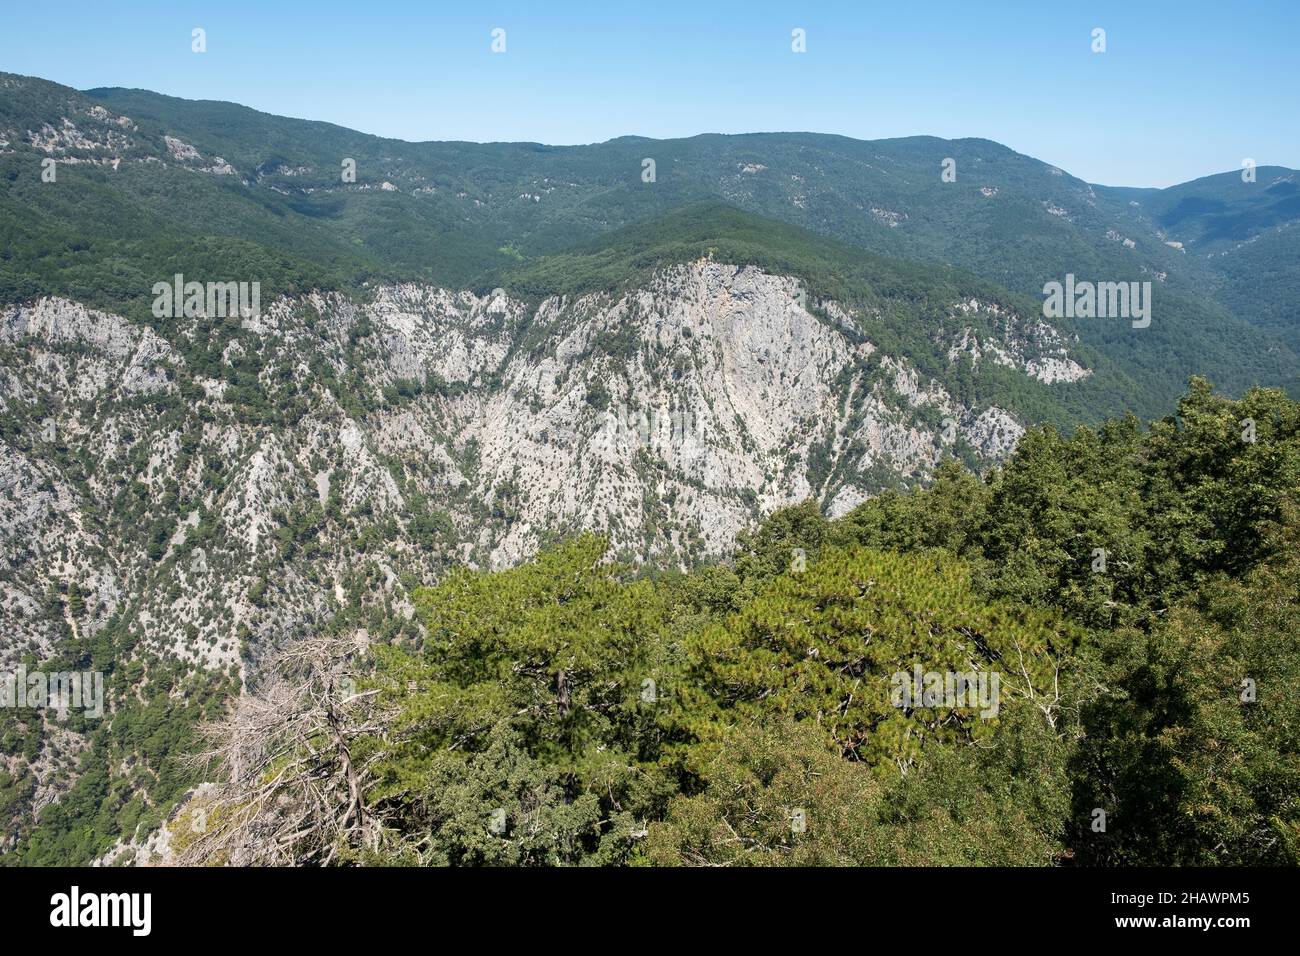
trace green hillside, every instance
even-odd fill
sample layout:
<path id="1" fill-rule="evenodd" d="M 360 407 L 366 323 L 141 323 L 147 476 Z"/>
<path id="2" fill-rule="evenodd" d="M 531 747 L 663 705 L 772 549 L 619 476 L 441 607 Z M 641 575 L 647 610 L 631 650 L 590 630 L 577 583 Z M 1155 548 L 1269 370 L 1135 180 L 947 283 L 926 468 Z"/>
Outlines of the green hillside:
<path id="1" fill-rule="evenodd" d="M 786 268 L 812 281 L 844 275 L 853 248 L 925 265 L 962 268 L 1038 302 L 1043 284 L 1074 273 L 1079 279 L 1153 282 L 1154 316 L 1150 328 L 1134 331 L 1123 321 L 1081 320 L 1067 326 L 1096 358 L 1093 380 L 1063 400 L 1072 415 L 1090 419 L 1127 410 L 1153 415 L 1170 407 L 1189 375 L 1207 373 L 1232 393 L 1258 383 L 1295 389 L 1300 371 L 1300 337 L 1293 312 L 1297 284 L 1290 171 L 1262 167 L 1256 191 L 1233 188 L 1233 173 L 1166 190 L 1107 190 L 987 140 L 919 137 L 871 142 L 818 134 L 770 133 L 661 140 L 626 137 L 590 146 L 554 147 L 523 143 L 410 143 L 370 136 L 325 123 L 281 118 L 229 103 L 183 100 L 140 90 L 98 89 L 83 94 L 49 82 L 5 75 L 0 130 L 14 145 L 0 155 L 0 298 L 11 300 L 57 291 L 97 304 L 142 308 L 153 280 L 177 271 L 227 277 L 258 275 L 271 292 L 319 287 L 358 288 L 366 281 L 408 279 L 482 289 L 505 283 L 538 295 L 611 280 L 710 244 L 724 256 Z M 59 147 L 59 158 L 121 159 L 120 164 L 60 164 L 58 184 L 42 183 L 27 131 L 59 128 L 64 120 L 108 142 L 103 148 Z M 833 247 L 718 211 L 718 203 L 840 241 Z M 202 158 L 175 162 L 166 136 L 180 141 Z M 954 183 L 939 177 L 946 157 L 956 161 Z M 356 161 L 356 182 L 341 180 L 345 159 Z M 654 160 L 653 182 L 642 179 L 645 159 Z M 220 159 L 230 171 L 216 176 L 207 167 Z M 1185 237 L 1184 250 L 1168 245 L 1172 235 Z"/>
<path id="2" fill-rule="evenodd" d="M 504 572 L 459 570 L 415 599 L 428 636 L 416 647 L 382 647 L 369 659 L 344 646 L 322 646 L 316 684 L 349 679 L 375 693 L 364 706 L 340 710 L 351 750 L 327 742 L 311 749 L 269 720 L 250 743 L 225 724 L 225 750 L 258 758 L 178 822 L 182 835 L 195 812 L 220 822 L 186 838 L 186 863 L 222 863 L 237 849 L 252 863 L 412 865 L 1294 865 L 1300 857 L 1300 761 L 1297 757 L 1297 501 L 1300 407 L 1265 389 L 1228 402 L 1198 380 L 1172 416 L 1143 430 L 1133 418 L 1064 436 L 1049 428 L 1030 433 L 1004 467 L 983 481 L 953 463 L 929 491 L 882 495 L 833 523 L 809 505 L 783 510 L 739 540 L 736 561 L 683 574 L 642 575 L 604 560 L 605 542 L 583 536 Z M 914 673 L 1000 674 L 998 701 L 897 695 Z M 313 814 L 306 779 L 342 780 L 356 758 L 365 824 Z M 1262 424 L 1252 442 L 1239 438 L 1243 418 Z M 52 827 L 45 847 L 69 839 Z"/>
<path id="3" fill-rule="evenodd" d="M 1300 346 L 1300 183 L 1295 170 L 1274 166 L 1257 166 L 1253 181 L 1245 181 L 1240 172 L 1218 174 L 1161 190 L 1105 190 L 1109 198 L 1123 200 L 1127 208 L 1115 211 L 1129 216 L 1169 241 L 1181 243 L 1190 269 L 1203 271 L 1206 292 L 1240 317 L 1272 333 L 1294 350 Z"/>

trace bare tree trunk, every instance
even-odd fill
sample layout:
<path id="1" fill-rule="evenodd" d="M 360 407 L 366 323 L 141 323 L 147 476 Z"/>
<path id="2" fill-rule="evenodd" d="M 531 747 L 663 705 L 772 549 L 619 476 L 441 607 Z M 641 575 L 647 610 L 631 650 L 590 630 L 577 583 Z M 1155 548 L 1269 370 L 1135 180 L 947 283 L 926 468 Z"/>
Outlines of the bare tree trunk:
<path id="1" fill-rule="evenodd" d="M 556 687 L 557 711 L 561 717 L 567 715 L 571 706 L 571 697 L 568 676 L 565 670 L 561 669 L 557 672 L 555 683 Z"/>
<path id="2" fill-rule="evenodd" d="M 226 718 L 202 729 L 211 747 L 197 759 L 203 767 L 224 769 L 227 779 L 217 787 L 216 796 L 189 814 L 201 813 L 202 824 L 176 859 L 181 864 L 291 865 L 334 862 L 341 852 L 378 848 L 382 827 L 366 803 L 370 761 L 356 762 L 353 743 L 363 735 L 383 736 L 387 716 L 379 711 L 376 691 L 356 693 L 359 650 L 353 642 L 321 637 L 294 643 L 267 664 L 266 676 L 252 694 L 245 695 Z"/>

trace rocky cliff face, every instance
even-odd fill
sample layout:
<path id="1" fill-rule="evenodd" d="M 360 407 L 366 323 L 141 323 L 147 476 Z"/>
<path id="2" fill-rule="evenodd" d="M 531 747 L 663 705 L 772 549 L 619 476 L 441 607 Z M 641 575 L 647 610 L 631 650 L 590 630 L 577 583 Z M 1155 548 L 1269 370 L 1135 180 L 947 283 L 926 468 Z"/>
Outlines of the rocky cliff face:
<path id="1" fill-rule="evenodd" d="M 177 319 L 159 331 L 52 297 L 0 312 L 0 412 L 7 422 L 0 450 L 0 536 L 6 581 L 0 603 L 7 660 L 22 646 L 50 650 L 64 628 L 93 628 L 128 605 L 145 643 L 213 667 L 239 661 L 239 639 L 278 640 L 322 623 L 342 603 L 404 598 L 404 579 L 430 580 L 447 561 L 502 567 L 531 555 L 551 536 L 587 529 L 607 532 L 615 549 L 630 560 L 677 564 L 723 555 L 739 531 L 776 508 L 812 497 L 838 515 L 887 484 L 918 482 L 954 450 L 990 464 L 1011 449 L 1023 427 L 1003 409 L 963 407 L 938 381 L 924 380 L 903 356 L 883 355 L 836 302 L 808 302 L 797 281 L 746 267 L 702 261 L 661 271 L 647 285 L 627 294 L 548 299 L 532 309 L 500 292 L 488 296 L 410 285 L 382 287 L 364 304 L 333 295 L 278 300 L 259 315 L 237 320 Z M 951 345 L 1050 382 L 1083 376 L 1050 326 L 1006 316 L 1000 342 L 983 341 L 968 329 Z M 81 619 L 43 613 L 50 593 L 76 585 Z M 185 354 L 222 334 L 219 362 L 200 369 Z M 981 308 L 954 302 L 954 315 Z"/>
<path id="2" fill-rule="evenodd" d="M 634 292 L 548 299 L 531 307 L 500 292 L 485 296 L 414 285 L 377 287 L 364 303 L 333 294 L 281 300 L 244 319 L 189 318 L 134 322 L 55 297 L 0 309 L 0 659 L 8 670 L 28 651 L 44 658 L 70 636 L 92 636 L 112 622 L 139 655 L 245 675 L 266 648 L 323 627 L 382 628 L 386 637 L 417 634 L 408 589 L 437 579 L 449 562 L 498 567 L 525 559 L 553 537 L 586 529 L 601 530 L 628 561 L 683 564 L 725 554 L 739 531 L 780 506 L 813 498 L 838 515 L 886 485 L 922 481 L 946 454 L 991 464 L 1011 448 L 1023 429 L 1004 409 L 965 407 L 899 355 L 887 355 L 861 335 L 855 316 L 833 301 L 810 301 L 795 279 L 703 260 L 663 270 Z M 1083 374 L 1056 333 L 1040 322 L 999 314 L 996 342 L 965 328 L 951 346 L 1051 383 Z M 75 736 L 48 733 L 34 768 L 54 800 L 78 745 Z M 953 317 L 981 311 L 978 302 L 952 303 Z"/>

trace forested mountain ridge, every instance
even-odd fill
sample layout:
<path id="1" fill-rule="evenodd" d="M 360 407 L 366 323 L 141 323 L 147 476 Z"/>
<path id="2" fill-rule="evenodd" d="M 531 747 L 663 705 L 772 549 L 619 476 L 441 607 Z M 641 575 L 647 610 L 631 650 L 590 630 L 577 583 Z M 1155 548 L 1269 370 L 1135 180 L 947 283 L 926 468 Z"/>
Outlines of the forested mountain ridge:
<path id="1" fill-rule="evenodd" d="M 1207 290 L 1231 310 L 1272 333 L 1293 348 L 1300 339 L 1296 302 L 1300 299 L 1300 185 L 1296 171 L 1279 167 L 1258 167 L 1247 171 L 1246 179 L 1241 173 L 1224 173 L 1161 190 L 1098 190 L 1103 197 L 1123 200 L 1126 208 L 1115 210 L 1134 219 L 1137 226 L 1175 245 L 1206 273 Z"/>
<path id="2" fill-rule="evenodd" d="M 1091 418 L 1131 410 L 1153 416 L 1167 409 L 1190 374 L 1207 373 L 1232 391 L 1257 383 L 1291 385 L 1298 370 L 1286 295 L 1265 309 L 1249 296 L 1253 276 L 1290 287 L 1289 246 L 1269 251 L 1296 218 L 1282 190 L 1293 170 L 1259 166 L 1255 183 L 1230 187 L 1231 174 L 1163 191 L 1103 189 L 990 141 L 920 137 L 870 142 L 817 134 L 769 133 L 659 141 L 630 136 L 591 146 L 400 142 L 319 123 L 271 116 L 232 104 L 181 100 L 139 90 L 76 91 L 44 81 L 5 74 L 0 126 L 4 219 L 16 255 L 0 265 L 0 291 L 8 301 L 44 293 L 131 299 L 144 297 L 152 271 L 261 272 L 263 284 L 292 293 L 325 286 L 352 287 L 367 279 L 420 280 L 483 292 L 508 282 L 512 271 L 612 231 L 644 223 L 696 202 L 720 202 L 895 258 L 963 267 L 1020 294 L 1041 299 L 1042 285 L 1071 274 L 1094 281 L 1151 281 L 1158 299 L 1155 322 L 1137 334 L 1120 323 L 1082 320 L 1069 330 L 1105 357 L 1107 369 L 1127 379 L 1089 398 Z M 1249 203 L 1232 227 L 1248 245 L 1240 254 L 1222 251 L 1192 219 L 1165 221 L 1180 192 L 1192 188 L 1205 202 Z M 37 173 L 41 157 L 54 158 L 72 189 L 43 188 Z M 343 179 L 344 160 L 355 163 L 355 182 Z M 956 180 L 940 179 L 951 158 Z"/>
<path id="3" fill-rule="evenodd" d="M 182 862 L 621 863 L 1280 862 L 1296 859 L 1294 707 L 1277 692 L 1295 681 L 1293 579 L 1296 409 L 1278 389 L 1296 378 L 1292 171 L 1260 166 L 1255 185 L 1228 174 L 1163 191 L 1100 188 L 990 141 L 916 137 L 872 143 L 802 132 L 615 141 L 589 146 L 400 142 L 234 106 L 118 89 L 82 91 L 0 73 L 0 626 L 0 669 L 91 670 L 107 677 L 107 720 L 24 706 L 0 708 L 0 854 L 6 862 Z M 278 747 L 277 732 L 336 733 L 278 680 L 303 678 L 341 707 L 369 688 L 342 731 L 365 757 L 365 788 L 343 801 L 327 747 L 315 803 L 281 802 L 281 816 L 248 817 L 251 751 L 201 773 L 186 760 L 202 743 Z M 889 699 L 890 677 L 916 665 L 1006 677 L 1005 711 L 900 706 Z M 1153 320 L 1045 318 L 1042 284 L 1067 276 L 1152 285 Z M 257 281 L 262 307 L 244 315 L 155 307 L 155 283 Z M 1089 838 L 1093 810 L 1115 815 L 1113 837 Z M 1198 381 L 1168 417 L 1192 373 L 1208 373 L 1234 402 Z M 806 809 L 812 837 L 791 836 L 790 807 Z M 1241 679 L 1262 694 L 1245 709 Z"/>

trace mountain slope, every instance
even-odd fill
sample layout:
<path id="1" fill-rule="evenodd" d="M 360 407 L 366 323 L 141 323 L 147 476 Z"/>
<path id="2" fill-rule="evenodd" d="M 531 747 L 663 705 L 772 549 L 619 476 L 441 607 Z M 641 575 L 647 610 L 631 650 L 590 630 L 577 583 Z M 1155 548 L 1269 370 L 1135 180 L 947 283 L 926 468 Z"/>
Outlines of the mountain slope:
<path id="1" fill-rule="evenodd" d="M 1292 349 L 1300 348 L 1300 187 L 1296 171 L 1282 167 L 1257 166 L 1253 180 L 1243 179 L 1243 173 L 1224 173 L 1161 190 L 1102 190 L 1111 201 L 1124 201 L 1125 209 L 1115 211 L 1129 215 L 1140 229 L 1176 248 L 1190 261 L 1190 268 L 1204 271 L 1206 289 L 1237 315 L 1277 336 Z"/>
<path id="2" fill-rule="evenodd" d="M 587 529 L 605 532 L 619 555 L 637 564 L 688 565 L 727 553 L 738 533 L 775 508 L 810 498 L 839 515 L 882 488 L 916 485 L 954 454 L 981 468 L 1007 454 L 1024 427 L 1005 407 L 961 396 L 868 333 L 883 314 L 926 316 L 901 290 L 875 289 L 873 305 L 840 304 L 785 275 L 705 258 L 655 268 L 630 286 L 528 300 L 413 284 L 379 286 L 355 298 L 337 292 L 278 298 L 244 319 L 188 317 L 149 324 L 52 296 L 0 310 L 0 624 L 11 637 L 0 648 L 0 669 L 98 667 L 107 673 L 112 721 L 68 723 L 43 710 L 0 713 L 0 790 L 11 850 L 24 845 L 38 811 L 51 806 L 28 860 L 44 861 L 103 852 L 108 842 L 147 832 L 191 779 L 176 762 L 195 721 L 256 673 L 260 659 L 283 643 L 320 631 L 392 641 L 419 639 L 409 594 L 414 583 L 438 580 L 451 563 L 510 566 L 560 535 Z M 971 380 L 985 373 L 1051 393 L 1089 375 L 1071 354 L 1072 341 L 1033 315 L 955 287 L 927 307 L 934 343 L 964 354 Z"/>
<path id="3" fill-rule="evenodd" d="M 1208 372 L 1231 391 L 1256 381 L 1288 382 L 1296 355 L 1213 297 L 1247 289 L 1256 249 L 1286 258 L 1286 197 L 1240 210 L 1245 250 L 1234 271 L 1172 246 L 1160 218 L 1188 208 L 1173 194 L 1104 190 L 985 140 L 864 142 L 810 134 L 621 139 L 591 147 L 407 142 L 138 90 L 88 93 L 0 73 L 0 664 L 105 670 L 112 720 L 96 723 L 38 711 L 0 712 L 0 813 L 9 825 L 1 850 L 20 849 L 28 860 L 88 859 L 154 825 L 191 781 L 178 761 L 194 724 L 249 681 L 276 646 L 322 631 L 363 641 L 418 642 L 413 583 L 439 580 L 451 564 L 515 565 L 558 536 L 596 530 L 623 560 L 652 568 L 695 565 L 727 554 L 738 534 L 778 507 L 809 499 L 838 516 L 880 490 L 923 485 L 953 457 L 981 470 L 1003 459 L 1029 423 L 1089 421 L 1111 411 L 1163 412 L 1191 372 Z M 1042 318 L 1041 285 L 1068 272 L 1092 279 L 1150 281 L 1156 289 L 1153 324 Z M 153 314 L 154 285 L 179 273 L 194 281 L 260 282 L 262 310 L 255 315 Z M 1171 221 L 1226 261 L 1236 225 L 1214 223 L 1212 209 Z M 958 161 L 955 183 L 940 180 L 941 159 Z M 343 160 L 356 160 L 356 181 L 341 176 Z"/>
<path id="4" fill-rule="evenodd" d="M 1224 266 L 1172 247 L 1155 218 L 1128 204 L 1142 191 L 1106 190 L 987 140 L 946 141 L 925 136 L 871 143 L 815 134 L 707 135 L 669 142 L 627 137 L 592 146 L 551 147 L 534 144 L 407 143 L 373 137 L 326 124 L 274 117 L 231 104 L 181 100 L 143 91 L 109 89 L 83 94 L 39 80 L 5 76 L 7 103 L 0 115 L 0 204 L 13 257 L 0 265 L 0 290 L 9 301 L 56 290 L 83 298 L 110 286 L 125 294 L 148 285 L 149 272 L 244 275 L 252 260 L 271 264 L 262 282 L 289 294 L 314 287 L 352 287 L 365 280 L 413 279 L 486 291 L 526 265 L 614 230 L 632 228 L 696 202 L 719 201 L 893 257 L 962 266 L 1022 294 L 1041 298 L 1042 285 L 1072 275 L 1093 281 L 1151 281 L 1156 301 L 1153 324 L 1138 335 L 1119 322 L 1081 322 L 1073 331 L 1104 359 L 1098 370 L 1118 378 L 1090 399 L 1081 418 L 1128 411 L 1151 415 L 1165 411 L 1191 374 L 1207 373 L 1232 392 L 1256 383 L 1293 385 L 1298 368 L 1288 306 L 1256 307 L 1257 274 L 1274 283 L 1282 301 L 1298 268 L 1260 232 L 1260 257 L 1238 256 Z M 1289 208 L 1284 198 L 1248 222 L 1280 229 Z M 66 189 L 39 181 L 36 162 L 55 157 Z M 356 182 L 344 182 L 340 170 L 345 159 L 356 160 Z M 940 179 L 945 158 L 956 161 L 956 181 Z M 655 161 L 653 182 L 642 179 L 646 159 Z"/>

